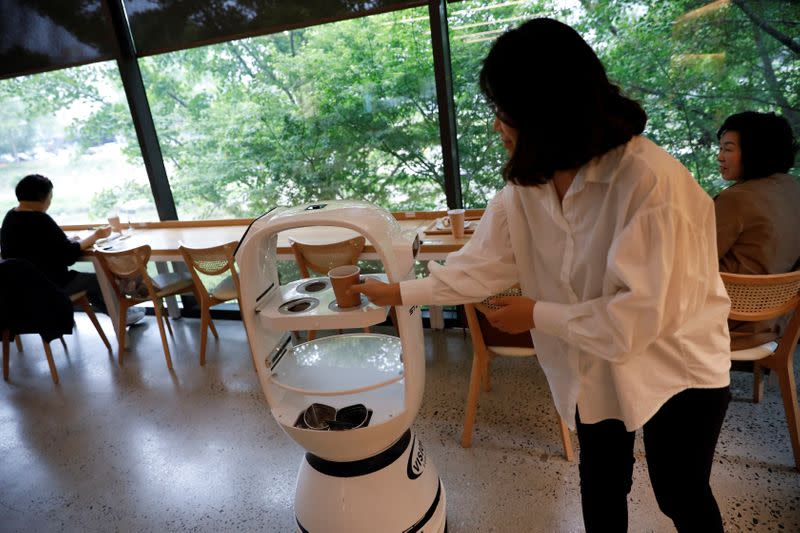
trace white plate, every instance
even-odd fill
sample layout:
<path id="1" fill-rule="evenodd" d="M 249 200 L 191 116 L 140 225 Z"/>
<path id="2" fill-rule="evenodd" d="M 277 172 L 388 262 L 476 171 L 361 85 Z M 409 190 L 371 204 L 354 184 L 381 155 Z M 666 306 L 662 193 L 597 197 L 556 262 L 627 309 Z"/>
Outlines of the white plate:
<path id="1" fill-rule="evenodd" d="M 97 245 L 112 244 L 119 241 L 126 239 L 130 237 L 130 233 L 125 233 L 121 234 L 112 234 L 110 237 L 98 239 L 95 243 Z"/>

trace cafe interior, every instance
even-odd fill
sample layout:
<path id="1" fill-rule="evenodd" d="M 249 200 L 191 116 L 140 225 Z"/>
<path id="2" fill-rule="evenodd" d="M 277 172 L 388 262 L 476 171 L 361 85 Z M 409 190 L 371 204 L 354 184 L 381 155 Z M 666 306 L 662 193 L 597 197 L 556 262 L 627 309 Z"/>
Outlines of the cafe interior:
<path id="1" fill-rule="evenodd" d="M 773 0 L 373 0 L 212 0 L 207 2 L 162 0 L 0 0 L 0 211 L 16 208 L 15 186 L 25 175 L 42 174 L 54 184 L 48 213 L 69 238 L 80 242 L 102 228 L 107 234 L 82 251 L 72 270 L 96 274 L 106 312 L 96 312 L 86 291 L 50 295 L 16 281 L 0 261 L 4 382 L 0 383 L 0 531 L 320 531 L 585 532 L 581 511 L 580 448 L 574 425 L 559 415 L 529 334 L 507 335 L 490 324 L 491 300 L 458 305 L 380 306 L 346 292 L 345 284 L 419 278 L 470 241 L 493 195 L 502 188 L 506 155 L 492 125 L 495 117 L 480 92 L 477 73 L 495 38 L 533 17 L 552 17 L 573 26 L 597 52 L 615 83 L 643 105 L 650 119 L 644 133 L 681 161 L 712 198 L 725 187 L 717 166 L 717 129 L 726 115 L 745 109 L 780 110 L 800 126 L 800 5 Z M 800 531 L 800 424 L 798 412 L 798 319 L 768 349 L 731 368 L 729 405 L 716 448 L 710 482 L 727 531 Z M 633 485 L 628 498 L 630 532 L 675 532 L 653 495 L 640 431 L 636 434 Z M 777 316 L 800 310 L 800 277 L 789 284 Z M 726 281 L 736 319 L 760 319 L 734 298 L 734 281 Z M 53 314 L 68 312 L 66 327 L 54 327 Z"/>

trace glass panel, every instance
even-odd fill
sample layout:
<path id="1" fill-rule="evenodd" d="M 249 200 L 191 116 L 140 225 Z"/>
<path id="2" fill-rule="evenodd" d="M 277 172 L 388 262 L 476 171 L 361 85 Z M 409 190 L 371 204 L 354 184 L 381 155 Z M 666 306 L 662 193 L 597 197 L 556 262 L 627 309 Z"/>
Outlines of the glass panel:
<path id="1" fill-rule="evenodd" d="M 255 0 L 216 0 L 200 2 L 191 2 L 171 0 L 124 0 L 136 46 L 140 53 L 147 54 L 184 48 L 246 36 L 250 36 L 360 16 L 390 10 L 427 4 L 424 0 L 371 0 L 367 2 L 348 0 L 273 0 L 268 2 Z"/>
<path id="2" fill-rule="evenodd" d="M 591 3 L 568 0 L 557 2 L 528 1 L 466 0 L 449 6 L 451 50 L 454 75 L 464 206 L 474 208 L 483 206 L 503 184 L 500 173 L 506 157 L 492 129 L 493 118 L 481 96 L 478 84 L 480 65 L 494 39 L 502 32 L 535 16 L 550 16 L 574 26 L 602 58 L 610 78 L 644 106 L 649 118 L 645 134 L 681 160 L 710 194 L 716 194 L 722 185 L 716 159 L 717 146 L 716 131 L 726 116 L 744 110 L 773 111 L 788 118 L 796 135 L 800 134 L 800 64 L 795 37 L 800 16 L 800 4 L 774 0 L 746 4 L 747 11 L 734 2 L 689 2 L 681 0 L 646 3 L 624 0 Z"/>
<path id="3" fill-rule="evenodd" d="M 0 78 L 37 71 L 52 69 L 111 58 L 114 50 L 114 39 L 110 21 L 100 0 L 60 0 L 56 2 L 44 0 L 0 0 Z"/>
<path id="4" fill-rule="evenodd" d="M 446 204 L 428 18 L 426 9 L 414 9 L 328 24 L 266 36 L 143 58 L 140 64 L 180 219 L 258 216 L 273 206 L 334 199 L 367 200 L 393 210 L 439 208 Z"/>
<path id="5" fill-rule="evenodd" d="M 18 181 L 27 174 L 43 174 L 54 182 L 54 200 L 48 212 L 60 224 L 91 223 L 105 221 L 109 215 L 119 213 L 123 222 L 134 220 L 158 220 L 130 115 L 115 63 L 107 62 L 0 81 L 0 214 L 17 204 L 14 189 Z"/>
<path id="6" fill-rule="evenodd" d="M 492 127 L 494 117 L 481 93 L 478 81 L 481 65 L 493 42 L 500 34 L 532 17 L 547 16 L 558 18 L 556 8 L 543 6 L 546 2 L 532 1 L 465 0 L 448 6 L 448 16 L 455 101 L 463 201 L 466 208 L 482 208 L 503 185 L 501 170 L 508 157 Z"/>
<path id="7" fill-rule="evenodd" d="M 273 370 L 273 380 L 285 386 L 318 392 L 335 392 L 351 390 L 401 378 L 403 372 L 402 349 L 400 338 L 381 334 L 345 334 L 325 337 L 294 346 L 285 353 Z"/>

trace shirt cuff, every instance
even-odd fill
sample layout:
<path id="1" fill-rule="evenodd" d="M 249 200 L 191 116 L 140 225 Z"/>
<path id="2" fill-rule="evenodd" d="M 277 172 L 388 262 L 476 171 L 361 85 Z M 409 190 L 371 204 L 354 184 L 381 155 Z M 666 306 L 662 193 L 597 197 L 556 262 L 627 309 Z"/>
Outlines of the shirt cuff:
<path id="1" fill-rule="evenodd" d="M 533 316 L 535 326 L 534 330 L 564 339 L 567 337 L 568 311 L 570 305 L 550 302 L 537 301 L 534 307 Z"/>
<path id="2" fill-rule="evenodd" d="M 400 286 L 402 305 L 410 305 L 433 304 L 433 279 L 427 277 L 420 279 L 401 281 Z"/>

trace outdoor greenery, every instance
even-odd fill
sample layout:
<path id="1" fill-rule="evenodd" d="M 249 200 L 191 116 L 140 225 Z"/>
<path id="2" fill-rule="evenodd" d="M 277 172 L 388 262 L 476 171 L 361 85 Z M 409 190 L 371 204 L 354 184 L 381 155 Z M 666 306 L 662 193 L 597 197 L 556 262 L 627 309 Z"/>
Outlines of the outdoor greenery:
<path id="1" fill-rule="evenodd" d="M 429 24 L 426 8 L 419 8 L 350 20 L 143 58 L 140 65 L 180 219 L 255 216 L 272 206 L 330 198 L 366 199 L 394 210 L 443 208 L 446 204 Z M 652 0 L 497 1 L 469 0 L 448 4 L 462 188 L 466 207 L 482 207 L 502 184 L 499 172 L 505 157 L 492 129 L 492 117 L 476 84 L 481 62 L 496 35 L 532 16 L 552 16 L 573 25 L 598 52 L 612 78 L 630 96 L 642 102 L 650 118 L 645 134 L 682 160 L 711 195 L 721 187 L 716 160 L 716 130 L 727 115 L 744 110 L 774 111 L 788 118 L 797 136 L 800 128 L 800 3 L 774 0 Z M 37 119 L 80 104 L 89 111 L 72 117 L 66 139 L 80 152 L 110 142 L 120 143 L 129 162 L 140 166 L 141 156 L 125 100 L 120 96 L 118 72 L 106 65 L 89 66 L 0 81 L 0 154 L 15 159 L 37 140 Z M 152 202 L 144 180 L 117 179 L 92 196 L 90 210 L 97 216 L 132 198 Z"/>

